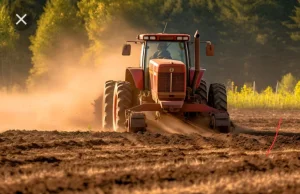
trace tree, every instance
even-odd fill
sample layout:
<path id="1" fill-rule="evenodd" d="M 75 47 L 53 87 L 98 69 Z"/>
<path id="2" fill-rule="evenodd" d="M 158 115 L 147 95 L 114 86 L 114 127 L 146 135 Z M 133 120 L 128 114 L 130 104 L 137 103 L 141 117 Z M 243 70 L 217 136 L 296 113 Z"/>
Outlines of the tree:
<path id="1" fill-rule="evenodd" d="M 0 85 L 4 86 L 8 89 L 12 84 L 12 82 L 7 80 L 12 77 L 12 57 L 11 53 L 13 53 L 15 49 L 15 45 L 18 38 L 18 33 L 15 32 L 13 25 L 11 21 L 8 9 L 8 4 L 4 3 L 6 2 L 1 2 L 0 5 L 0 69 L 0 74 L 1 76 Z"/>
<path id="2" fill-rule="evenodd" d="M 294 29 L 294 31 L 290 33 L 291 38 L 296 41 L 300 41 L 300 0 L 299 1 L 298 0 L 299 4 L 299 5 L 295 7 L 294 14 L 291 18 L 294 23 L 288 26 L 292 29 Z"/>
<path id="3" fill-rule="evenodd" d="M 0 48 L 10 48 L 14 47 L 15 41 L 17 40 L 18 36 L 18 35 L 15 31 L 9 15 L 8 9 L 7 5 L 2 2 L 0 5 Z"/>
<path id="4" fill-rule="evenodd" d="M 49 0 L 47 3 L 43 14 L 38 21 L 38 28 L 35 35 L 31 39 L 32 44 L 30 48 L 33 54 L 32 61 L 33 63 L 33 67 L 30 71 L 30 76 L 27 81 L 28 88 L 34 87 L 37 83 L 42 83 L 49 80 L 51 75 L 59 72 L 62 67 L 79 65 L 77 64 L 82 54 L 82 48 L 85 44 L 86 41 L 85 36 L 85 32 L 82 20 L 77 14 L 76 0 Z"/>

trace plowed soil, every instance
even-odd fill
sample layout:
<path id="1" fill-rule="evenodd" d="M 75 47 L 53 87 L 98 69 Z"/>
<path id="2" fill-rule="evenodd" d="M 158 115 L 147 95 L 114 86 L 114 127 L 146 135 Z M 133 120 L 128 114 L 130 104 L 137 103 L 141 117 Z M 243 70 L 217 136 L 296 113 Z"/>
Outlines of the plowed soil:
<path id="1" fill-rule="evenodd" d="M 176 134 L 165 131 L 161 133 L 158 127 L 154 132 L 136 133 L 122 133 L 87 131 L 74 132 L 27 130 L 10 130 L 0 134 L 0 193 L 290 193 L 300 193 L 300 111 L 235 110 L 231 110 L 230 114 L 236 129 L 231 134 L 221 134 L 214 131 L 199 132 Z M 272 143 L 279 118 L 283 118 L 278 137 L 270 154 L 266 157 L 266 152 Z M 185 131 L 184 125 L 179 125 L 181 131 Z"/>

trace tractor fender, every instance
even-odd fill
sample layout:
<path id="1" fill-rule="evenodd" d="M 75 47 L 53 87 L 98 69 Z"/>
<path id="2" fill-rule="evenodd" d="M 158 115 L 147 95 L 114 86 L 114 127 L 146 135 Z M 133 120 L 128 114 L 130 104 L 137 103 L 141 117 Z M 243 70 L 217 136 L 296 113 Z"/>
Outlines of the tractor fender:
<path id="1" fill-rule="evenodd" d="M 196 88 L 200 86 L 200 83 L 204 74 L 205 70 L 206 69 L 200 69 L 200 72 L 199 77 L 196 83 Z M 190 68 L 189 73 L 190 71 L 190 85 L 192 85 L 194 75 L 195 71 L 195 68 Z"/>
<path id="2" fill-rule="evenodd" d="M 142 68 L 134 67 L 128 67 L 126 70 L 125 80 L 129 82 L 137 88 L 137 89 L 142 90 L 143 90 L 144 86 L 143 80 L 144 76 L 144 72 Z"/>

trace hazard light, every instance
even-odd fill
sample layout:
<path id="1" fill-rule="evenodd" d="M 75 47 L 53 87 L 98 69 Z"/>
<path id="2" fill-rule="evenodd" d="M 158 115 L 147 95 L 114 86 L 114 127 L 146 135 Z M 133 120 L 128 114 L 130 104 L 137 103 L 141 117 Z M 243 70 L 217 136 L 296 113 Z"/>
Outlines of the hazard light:
<path id="1" fill-rule="evenodd" d="M 143 36 L 143 39 L 146 40 L 156 40 L 156 36 Z"/>

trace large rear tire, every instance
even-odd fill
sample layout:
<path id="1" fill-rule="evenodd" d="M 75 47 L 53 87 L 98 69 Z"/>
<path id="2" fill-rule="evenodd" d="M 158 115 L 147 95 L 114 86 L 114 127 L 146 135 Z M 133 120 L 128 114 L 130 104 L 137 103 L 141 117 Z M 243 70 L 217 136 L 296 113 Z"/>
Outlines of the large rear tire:
<path id="1" fill-rule="evenodd" d="M 115 81 L 111 80 L 105 82 L 103 97 L 102 112 L 102 125 L 103 129 L 113 129 L 113 107 L 114 91 L 116 83 Z"/>
<path id="2" fill-rule="evenodd" d="M 208 101 L 208 105 L 216 109 L 220 110 L 227 111 L 227 97 L 226 88 L 224 84 L 216 83 L 214 83 L 210 85 L 209 92 Z"/>
<path id="3" fill-rule="evenodd" d="M 227 96 L 226 89 L 225 85 L 218 83 L 214 83 L 210 85 L 208 99 L 208 105 L 216 109 L 223 111 L 227 111 Z M 211 115 L 210 127 L 214 129 L 216 128 L 222 133 L 226 133 L 230 132 L 230 125 L 226 126 L 222 126 L 216 127 L 216 122 L 218 122 L 218 119 L 217 121 L 214 115 L 212 117 Z"/>
<path id="4" fill-rule="evenodd" d="M 208 96 L 207 98 L 208 94 L 207 89 L 207 84 L 205 80 L 201 80 L 200 85 L 196 90 L 195 93 L 200 96 L 200 100 L 199 98 L 201 104 L 207 104 L 208 100 L 207 101 Z"/>
<path id="5" fill-rule="evenodd" d="M 133 104 L 133 88 L 131 84 L 131 83 L 125 81 L 121 81 L 116 83 L 114 92 L 113 109 L 113 127 L 114 131 L 119 132 L 125 132 L 126 130 L 125 124 L 126 120 L 125 114 L 125 110 L 131 108 Z"/>

